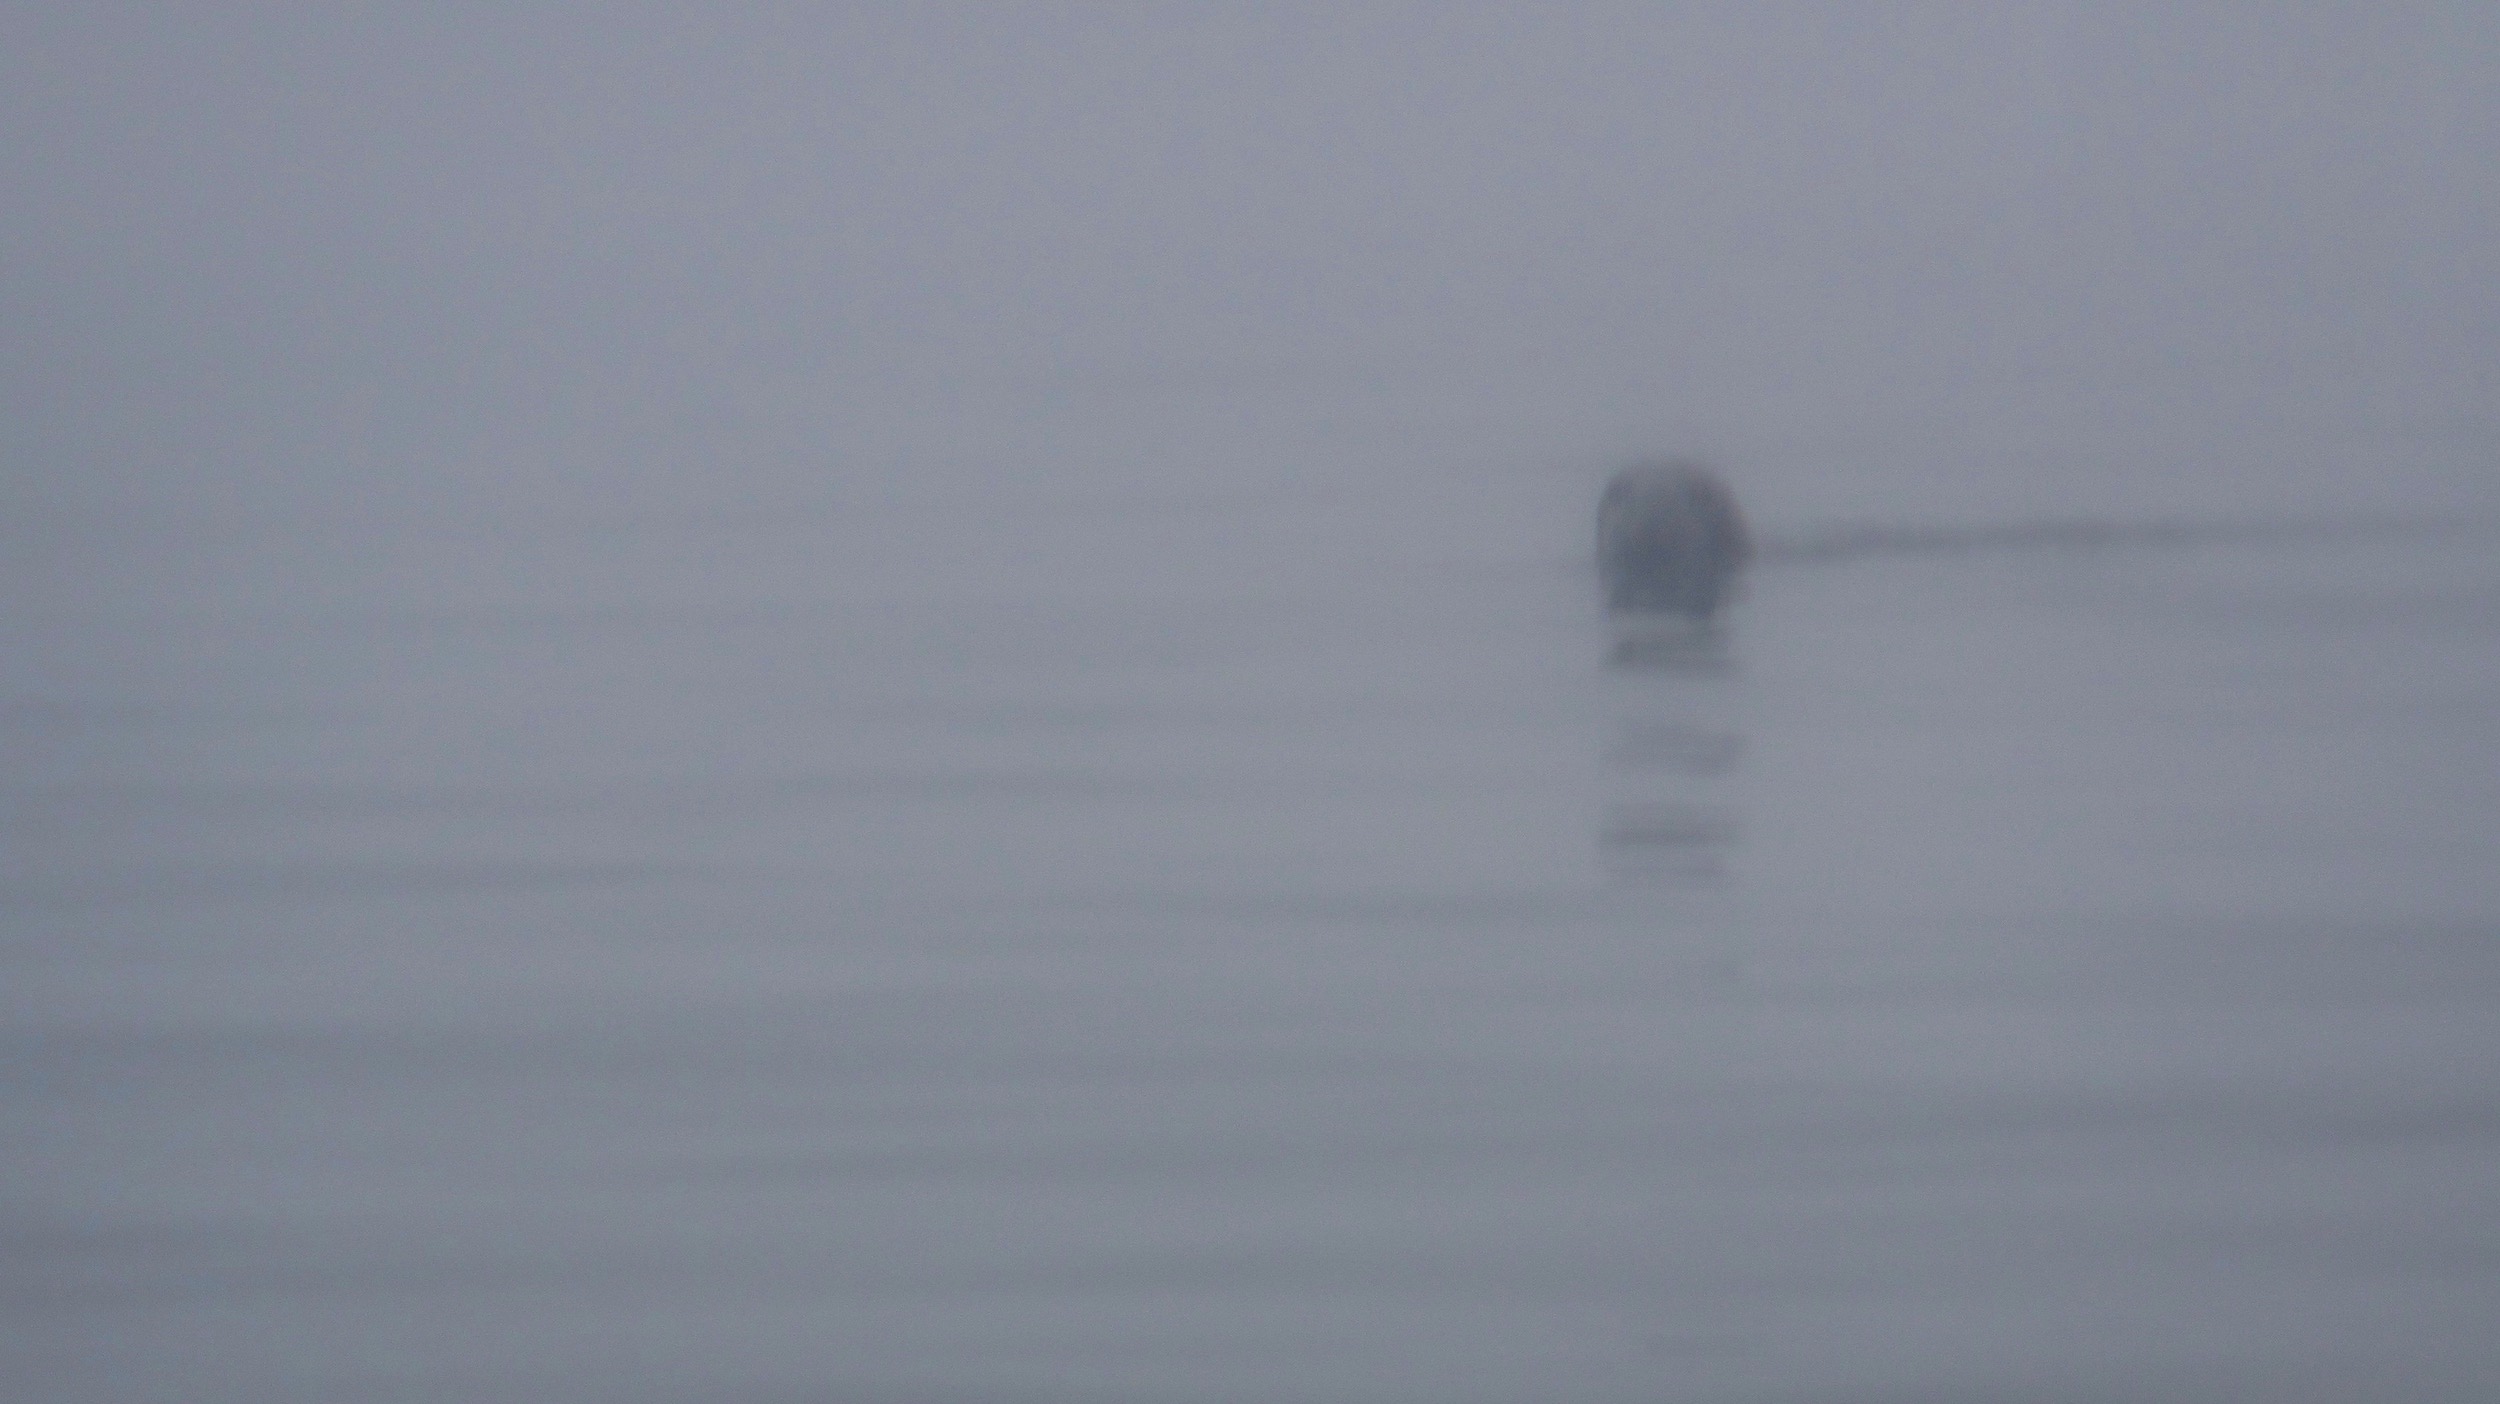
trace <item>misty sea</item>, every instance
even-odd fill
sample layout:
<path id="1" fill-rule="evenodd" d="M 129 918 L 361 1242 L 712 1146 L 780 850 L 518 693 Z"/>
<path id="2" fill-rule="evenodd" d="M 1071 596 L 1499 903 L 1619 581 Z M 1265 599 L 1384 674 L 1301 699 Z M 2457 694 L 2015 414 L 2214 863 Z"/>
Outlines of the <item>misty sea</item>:
<path id="1" fill-rule="evenodd" d="M 954 481 L 767 501 L 314 502 L 289 517 L 87 509 L 9 526 L 18 579 L 0 707 L 0 1395 L 52 1404 L 344 1404 L 348 1401 L 1827 1401 L 2500 1399 L 2500 552 L 2490 531 L 2368 518 L 1759 524 L 1768 549 L 1715 633 L 1630 629 L 1600 612 L 1583 538 L 1594 478 L 1423 472 L 1186 484 Z"/>

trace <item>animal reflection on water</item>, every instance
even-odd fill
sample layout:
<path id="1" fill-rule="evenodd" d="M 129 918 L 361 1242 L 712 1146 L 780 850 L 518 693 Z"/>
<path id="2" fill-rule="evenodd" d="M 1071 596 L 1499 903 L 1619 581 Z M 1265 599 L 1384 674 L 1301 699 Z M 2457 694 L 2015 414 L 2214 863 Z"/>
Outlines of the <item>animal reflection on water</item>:
<path id="1" fill-rule="evenodd" d="M 1608 678 L 1611 726 L 1601 753 L 1607 796 L 1598 837 L 1602 869 L 1612 881 L 1655 886 L 1709 886 L 1725 881 L 1743 830 L 1731 792 L 1739 777 L 1747 744 L 1733 717 L 1736 670 L 1726 631 L 1716 625 L 1619 615 L 1611 618 Z"/>
<path id="2" fill-rule="evenodd" d="M 1696 695 L 1687 679 L 1643 673 L 1621 680 L 1633 685 L 1618 695 L 1609 738 L 1602 752 L 1607 797 L 1598 837 L 1604 873 L 1615 880 L 1685 885 L 1724 881 L 1743 828 L 1730 794 L 1746 747 L 1742 735 L 1724 719 L 1724 699 L 1714 687 Z"/>

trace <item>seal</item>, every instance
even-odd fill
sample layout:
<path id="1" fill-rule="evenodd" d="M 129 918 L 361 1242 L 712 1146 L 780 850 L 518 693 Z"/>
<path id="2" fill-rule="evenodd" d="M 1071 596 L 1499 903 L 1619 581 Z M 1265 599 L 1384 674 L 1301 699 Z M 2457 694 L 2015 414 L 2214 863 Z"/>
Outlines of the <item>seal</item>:
<path id="1" fill-rule="evenodd" d="M 1598 508 L 1597 537 L 1600 576 L 1609 610 L 1676 614 L 1699 623 L 1715 617 L 1731 594 L 1734 581 L 1753 553 L 1750 535 L 1731 492 L 1713 472 L 1690 461 L 1632 465 L 1616 473 L 1606 487 Z"/>

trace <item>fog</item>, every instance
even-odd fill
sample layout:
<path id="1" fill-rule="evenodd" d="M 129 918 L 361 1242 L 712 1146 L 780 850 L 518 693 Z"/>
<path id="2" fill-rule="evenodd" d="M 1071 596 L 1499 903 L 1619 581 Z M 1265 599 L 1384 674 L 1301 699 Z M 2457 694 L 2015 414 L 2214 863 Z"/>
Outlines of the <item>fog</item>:
<path id="1" fill-rule="evenodd" d="M 553 15 L 454 3 L 400 10 L 20 6 L 0 30 L 0 992 L 0 1392 L 47 1399 L 1280 1399 L 2487 1398 L 2498 1388 L 2500 1036 L 2500 20 L 2484 6 L 874 6 Z M 1657 631 L 1600 609 L 1589 529 L 1607 472 L 1661 454 L 1715 463 L 1764 544 L 1739 601 L 1711 631 Z"/>
<path id="2" fill-rule="evenodd" d="M 448 5 L 405 16 L 23 14 L 10 22 L 7 266 L 9 451 L 19 494 L 276 509 L 287 503 L 407 499 L 464 517 L 483 493 L 500 503 L 746 501 L 1102 473 L 1122 489 L 1229 481 L 1288 456 L 1333 479 L 1376 459 L 1445 462 L 1456 443 L 1519 471 L 1667 444 L 1739 461 L 1764 512 L 2237 504 L 2262 493 L 2336 505 L 2390 479 L 2451 492 L 2486 460 L 2493 340 L 2495 28 L 2475 5 L 2351 13 L 2161 6 L 1642 9 L 865 7 L 686 21 L 659 7 L 583 25 Z M 1389 420 L 1357 449 L 1345 419 Z"/>

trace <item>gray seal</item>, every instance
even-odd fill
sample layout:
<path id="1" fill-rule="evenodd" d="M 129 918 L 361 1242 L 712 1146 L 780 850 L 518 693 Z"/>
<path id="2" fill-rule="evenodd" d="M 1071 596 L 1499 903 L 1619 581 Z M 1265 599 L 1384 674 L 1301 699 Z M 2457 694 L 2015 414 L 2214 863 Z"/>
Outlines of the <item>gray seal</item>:
<path id="1" fill-rule="evenodd" d="M 1733 582 L 1752 554 L 1751 538 L 1731 493 L 1717 476 L 1693 462 L 1667 462 L 1632 466 L 1613 475 L 1600 501 L 1597 522 L 1598 560 L 1609 610 L 1677 614 L 1700 623 L 1714 618 L 1731 593 Z"/>

